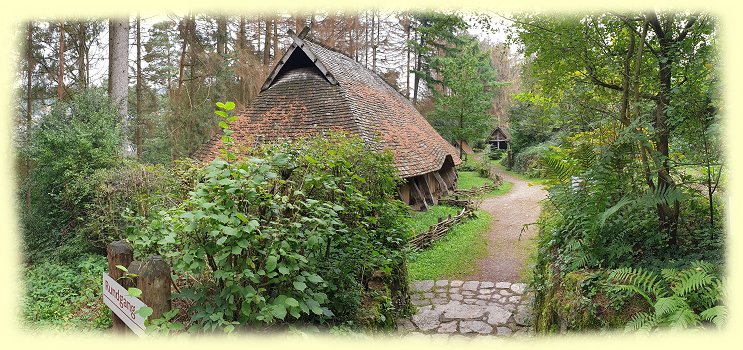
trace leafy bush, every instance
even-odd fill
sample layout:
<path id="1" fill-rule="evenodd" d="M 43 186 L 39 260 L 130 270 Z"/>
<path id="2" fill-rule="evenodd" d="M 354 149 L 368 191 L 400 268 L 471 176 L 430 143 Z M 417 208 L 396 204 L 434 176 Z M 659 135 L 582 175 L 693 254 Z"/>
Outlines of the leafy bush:
<path id="1" fill-rule="evenodd" d="M 95 187 L 91 177 L 96 171 L 113 167 L 120 162 L 121 144 L 116 111 L 104 93 L 94 90 L 75 95 L 71 102 L 60 102 L 31 129 L 29 145 L 20 151 L 34 163 L 27 181 L 20 187 L 19 202 L 24 207 L 20 212 L 25 255 L 29 259 L 34 260 L 47 256 L 50 249 L 75 241 L 81 244 L 71 250 L 82 252 L 90 250 L 83 237 L 78 237 L 78 229 L 86 212 L 86 206 L 94 195 Z M 30 191 L 30 207 L 25 206 L 25 191 Z"/>
<path id="2" fill-rule="evenodd" d="M 21 301 L 22 317 L 26 326 L 49 326 L 63 328 L 68 327 L 102 329 L 109 328 L 111 324 L 109 310 L 101 304 L 101 275 L 107 265 L 105 257 L 94 255 L 87 255 L 70 264 L 62 264 L 49 261 L 44 261 L 24 270 L 25 293 Z"/>
<path id="3" fill-rule="evenodd" d="M 199 282 L 182 290 L 177 297 L 190 301 L 190 331 L 221 329 L 228 332 L 238 328 L 261 328 L 286 322 L 331 323 L 351 321 L 363 326 L 390 326 L 403 307 L 407 282 L 404 266 L 408 229 L 404 221 L 408 208 L 395 197 L 399 181 L 389 152 L 379 153 L 369 150 L 361 138 L 332 133 L 322 138 L 314 138 L 244 150 L 246 156 L 241 158 L 227 151 L 212 162 L 201 173 L 201 179 L 183 204 L 162 212 L 142 230 L 134 230 L 130 238 L 138 254 L 157 253 L 171 259 L 174 272 L 178 275 L 192 276 Z M 231 138 L 227 123 L 223 123 L 227 148 L 231 148 Z M 375 285 L 381 278 L 389 288 L 380 289 Z M 370 315 L 360 312 L 360 308 L 379 311 Z M 223 111 L 219 111 L 226 121 L 234 120 Z"/>
<path id="4" fill-rule="evenodd" d="M 95 189 L 90 202 L 86 204 L 87 214 L 84 226 L 80 228 L 83 236 L 98 248 L 103 248 L 111 241 L 127 238 L 126 229 L 133 221 L 154 216 L 158 212 L 172 207 L 185 200 L 196 181 L 197 171 L 200 165 L 190 160 L 182 160 L 168 166 L 158 165 L 147 165 L 132 161 L 126 161 L 118 167 L 98 170 L 91 176 L 90 180 Z"/>
<path id="5" fill-rule="evenodd" d="M 524 174 L 530 177 L 543 177 L 545 174 L 543 165 L 541 161 L 544 156 L 547 155 L 550 149 L 550 145 L 546 143 L 539 144 L 527 147 L 514 155 L 512 169 L 516 171 Z"/>

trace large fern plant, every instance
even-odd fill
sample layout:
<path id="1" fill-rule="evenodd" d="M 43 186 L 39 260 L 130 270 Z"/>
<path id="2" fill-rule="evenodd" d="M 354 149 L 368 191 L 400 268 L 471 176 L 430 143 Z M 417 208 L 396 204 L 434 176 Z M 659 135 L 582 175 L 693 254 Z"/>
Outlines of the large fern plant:
<path id="1" fill-rule="evenodd" d="M 637 313 L 627 324 L 624 330 L 629 332 L 640 331 L 647 332 L 666 327 L 686 328 L 705 327 L 712 325 L 720 328 L 724 325 L 727 315 L 727 307 L 722 304 L 723 294 L 723 281 L 716 276 L 717 266 L 703 261 L 692 262 L 691 267 L 683 270 L 669 269 L 663 269 L 659 275 L 641 268 L 622 268 L 611 271 L 609 279 L 613 287 L 622 290 L 630 290 L 642 296 L 652 307 L 651 311 Z"/>

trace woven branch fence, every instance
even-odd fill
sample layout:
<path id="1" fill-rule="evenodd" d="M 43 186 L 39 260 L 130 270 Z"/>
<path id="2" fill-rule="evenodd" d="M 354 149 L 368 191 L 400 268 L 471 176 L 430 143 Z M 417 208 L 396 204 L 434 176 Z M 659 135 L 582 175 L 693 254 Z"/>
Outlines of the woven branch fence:
<path id="1" fill-rule="evenodd" d="M 456 190 L 450 195 L 440 199 L 438 203 L 462 207 L 461 212 L 455 216 L 450 215 L 446 218 L 438 218 L 438 223 L 431 226 L 428 230 L 417 235 L 410 239 L 410 243 L 413 249 L 419 250 L 427 247 L 444 236 L 451 228 L 465 219 L 471 217 L 476 209 L 479 205 L 479 200 L 475 200 L 482 195 L 496 189 L 500 186 L 501 181 L 499 178 L 494 180 L 495 184 L 488 184 L 478 187 L 464 190 L 460 189 Z"/>

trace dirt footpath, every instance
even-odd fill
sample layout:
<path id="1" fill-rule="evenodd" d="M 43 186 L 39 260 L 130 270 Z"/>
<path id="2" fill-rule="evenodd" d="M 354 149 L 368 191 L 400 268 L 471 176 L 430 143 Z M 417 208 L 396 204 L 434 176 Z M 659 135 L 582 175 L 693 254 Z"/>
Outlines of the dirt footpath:
<path id="1" fill-rule="evenodd" d="M 541 210 L 541 205 L 540 201 L 546 198 L 547 192 L 543 190 L 541 185 L 535 184 L 531 186 L 525 181 L 507 174 L 498 168 L 497 172 L 504 181 L 513 183 L 512 189 L 506 194 L 486 199 L 480 204 L 482 209 L 492 214 L 494 220 L 490 231 L 487 236 L 488 244 L 488 256 L 478 262 L 478 273 L 462 278 L 466 280 L 495 281 L 523 282 L 524 272 L 527 268 L 527 259 L 533 246 L 531 240 L 537 233 L 537 225 L 532 225 L 522 233 L 524 225 L 536 222 Z"/>

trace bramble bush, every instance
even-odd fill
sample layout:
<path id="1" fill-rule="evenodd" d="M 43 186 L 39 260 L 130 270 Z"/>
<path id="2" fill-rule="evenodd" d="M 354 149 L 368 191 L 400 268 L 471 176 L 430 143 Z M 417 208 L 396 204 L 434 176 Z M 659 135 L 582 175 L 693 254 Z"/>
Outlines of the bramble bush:
<path id="1" fill-rule="evenodd" d="M 395 197 L 399 180 L 389 152 L 374 152 L 359 138 L 340 133 L 235 151 L 228 123 L 236 119 L 226 114 L 235 104 L 220 104 L 225 148 L 220 157 L 208 164 L 199 174 L 199 181 L 182 204 L 167 210 L 162 210 L 152 219 L 132 230 L 129 238 L 138 254 L 156 253 L 170 259 L 176 276 L 189 276 L 193 283 L 174 296 L 189 303 L 189 331 L 259 329 L 291 323 L 334 325 L 348 322 L 365 327 L 390 327 L 405 305 L 407 279 L 404 266 L 408 231 L 404 218 L 409 209 Z M 385 282 L 381 288 L 376 284 L 380 280 Z"/>

